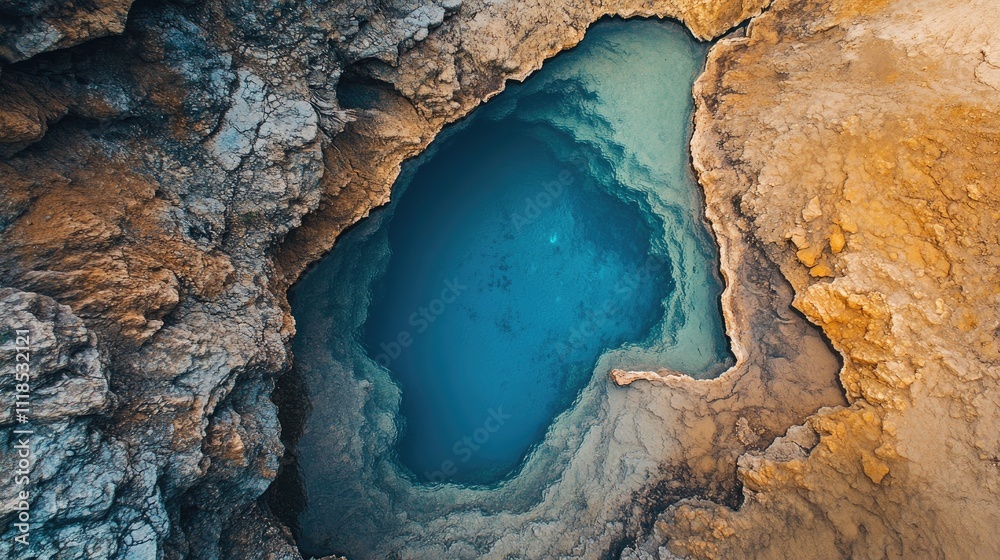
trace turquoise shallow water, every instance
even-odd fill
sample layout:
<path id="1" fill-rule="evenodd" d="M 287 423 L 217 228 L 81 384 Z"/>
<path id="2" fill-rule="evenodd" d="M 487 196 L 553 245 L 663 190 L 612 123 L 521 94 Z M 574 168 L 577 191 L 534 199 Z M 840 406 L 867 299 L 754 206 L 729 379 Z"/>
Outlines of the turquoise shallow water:
<path id="1" fill-rule="evenodd" d="M 464 540 L 489 548 L 483 527 L 451 526 L 443 519 L 457 511 L 475 511 L 477 516 L 527 510 L 543 499 L 545 489 L 563 478 L 574 453 L 607 410 L 608 369 L 666 367 L 698 377 L 714 377 L 732 363 L 720 315 L 716 248 L 701 217 L 700 196 L 689 165 L 691 86 L 704 61 L 706 47 L 670 22 L 605 20 L 593 26 L 580 46 L 549 61 L 523 84 L 513 84 L 466 119 L 442 132 L 423 155 L 405 164 L 390 202 L 341 236 L 332 252 L 303 278 L 291 295 L 298 333 L 292 345 L 310 409 L 294 453 L 305 502 L 295 531 L 300 545 L 309 554 L 347 553 L 351 558 L 428 557 L 407 550 Z M 558 506 L 569 519 L 580 502 Z M 576 458 L 585 473 L 588 458 Z M 480 536 L 462 537 L 467 528 Z"/>

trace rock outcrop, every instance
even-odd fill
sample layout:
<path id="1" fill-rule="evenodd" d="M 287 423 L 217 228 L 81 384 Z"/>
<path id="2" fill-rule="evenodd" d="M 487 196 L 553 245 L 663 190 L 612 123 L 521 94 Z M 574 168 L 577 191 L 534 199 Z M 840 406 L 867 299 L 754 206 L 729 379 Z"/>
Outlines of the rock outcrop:
<path id="1" fill-rule="evenodd" d="M 305 267 L 330 249 L 339 233 L 386 200 L 401 162 L 424 148 L 442 127 L 580 40 L 588 25 L 604 15 L 677 17 L 700 38 L 716 37 L 765 9 L 767 0 L 518 3 L 469 0 L 268 3 L 252 0 L 211 0 L 204 3 L 0 2 L 0 272 L 4 375 L 13 369 L 11 330 L 29 330 L 33 345 L 32 413 L 26 424 L 0 413 L 5 442 L 24 424 L 34 429 L 31 554 L 44 558 L 297 558 L 290 536 L 258 499 L 277 474 L 282 448 L 272 392 L 276 377 L 287 369 L 293 325 L 284 294 Z M 808 549 L 818 558 L 998 556 L 998 382 L 1000 347 L 997 307 L 997 118 L 1000 59 L 996 11 L 989 2 L 782 0 L 714 47 L 696 95 L 699 104 L 694 154 L 729 286 L 723 303 L 739 366 L 714 382 L 660 376 L 631 386 L 639 401 L 676 404 L 678 422 L 664 431 L 692 451 L 682 472 L 721 503 L 694 500 L 666 485 L 638 494 L 623 541 L 594 545 L 630 557 L 784 557 Z M 6 467 L 0 477 L 0 555 L 15 557 L 16 481 Z M 845 359 L 840 375 L 848 406 L 833 377 L 838 366 L 802 318 L 786 311 L 794 292 L 797 307 L 822 330 Z M 337 89 L 364 86 L 370 106 L 344 109 Z M 734 507 L 736 463 L 746 502 Z M 10 446 L 0 451 L 4 465 L 15 459 Z M 12 388 L 4 376 L 0 387 L 6 400 Z"/>
<path id="2" fill-rule="evenodd" d="M 132 0 L 101 0 L 77 4 L 70 1 L 30 0 L 26 1 L 4 0 L 0 5 L 0 15 L 3 19 L 0 28 L 3 33 L 0 37 L 0 61 L 11 63 L 22 61 L 42 53 L 78 45 L 90 40 L 121 33 L 124 29 Z"/>
<path id="3" fill-rule="evenodd" d="M 281 19 L 261 5 L 182 7 L 162 3 L 133 8 L 124 34 L 45 54 L 4 68 L 0 83 L 5 161 L 0 164 L 0 184 L 3 188 L 1 283 L 55 299 L 86 325 L 110 392 L 106 404 L 75 423 L 72 443 L 41 436 L 31 476 L 35 481 L 56 475 L 46 462 L 61 461 L 59 484 L 101 497 L 92 504 L 68 499 L 61 489 L 39 486 L 33 509 L 50 508 L 50 518 L 36 516 L 30 553 L 46 558 L 220 557 L 220 537 L 234 511 L 252 504 L 275 476 L 281 451 L 276 411 L 269 400 L 274 378 L 288 363 L 286 344 L 292 331 L 283 297 L 268 288 L 273 269 L 267 256 L 281 238 L 318 200 L 317 180 L 322 171 L 322 117 L 314 108 L 306 73 L 330 79 L 321 65 L 310 66 L 304 53 L 293 56 L 294 48 L 328 47 L 323 32 L 306 42 L 308 18 L 291 15 L 276 41 L 257 32 Z M 2 555 L 16 556 L 9 503 L 5 502 Z M 37 344 L 47 344 L 42 327 L 14 326 L 31 330 Z M 74 401 L 88 396 L 72 385 L 64 398 Z M 29 425 L 52 424 L 36 410 Z M 226 9 L 248 18 L 231 25 Z"/>
<path id="4" fill-rule="evenodd" d="M 780 558 L 807 549 L 811 558 L 1000 557 L 996 497 L 1000 484 L 998 423 L 1000 362 L 998 196 L 996 170 L 1000 162 L 1000 90 L 996 85 L 994 60 L 1000 16 L 989 2 L 778 2 L 752 23 L 745 35 L 724 40 L 713 49 L 708 67 L 696 88 L 698 111 L 694 155 L 709 206 L 747 217 L 743 235 L 760 242 L 796 289 L 796 306 L 824 330 L 846 359 L 840 377 L 852 406 L 818 413 L 764 450 L 741 456 L 739 474 L 747 500 L 738 512 L 696 500 L 673 508 L 658 521 L 648 551 L 664 545 L 674 554 L 698 558 Z M 818 444 L 806 455 L 788 443 L 805 428 L 819 435 Z"/>

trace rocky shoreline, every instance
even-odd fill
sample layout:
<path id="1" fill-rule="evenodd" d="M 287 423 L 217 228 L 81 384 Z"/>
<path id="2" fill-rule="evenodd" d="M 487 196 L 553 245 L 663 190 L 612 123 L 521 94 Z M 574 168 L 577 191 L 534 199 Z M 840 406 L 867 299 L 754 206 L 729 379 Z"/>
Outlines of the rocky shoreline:
<path id="1" fill-rule="evenodd" d="M 715 38 L 761 12 L 766 1 L 569 3 L 401 2 L 379 8 L 362 2 L 271 4 L 246 2 L 95 4 L 92 11 L 7 3 L 0 52 L 0 185 L 3 191 L 0 280 L 5 330 L 30 329 L 39 345 L 31 426 L 37 431 L 31 554 L 46 558 L 298 558 L 290 536 L 260 498 L 277 474 L 283 449 L 272 390 L 290 364 L 289 343 L 294 330 L 285 294 L 306 267 L 329 250 L 340 233 L 386 200 L 402 160 L 421 152 L 440 129 L 581 39 L 587 27 L 603 15 L 674 17 L 702 38 Z M 909 557 L 996 555 L 998 374 L 996 193 L 998 60 L 989 3 L 805 1 L 781 2 L 715 45 L 695 92 L 698 108 L 692 151 L 728 285 L 722 304 L 737 366 L 711 382 L 671 376 L 619 390 L 616 421 L 630 428 L 596 444 L 610 465 L 640 440 L 670 441 L 660 472 L 630 499 L 633 512 L 595 510 L 587 521 L 621 523 L 589 543 L 545 541 L 535 553 L 514 533 L 496 542 L 492 550 L 585 557 L 783 557 L 796 550 L 816 550 L 816 558 L 873 557 L 890 550 Z M 12 520 L 18 483 L 0 474 L 0 521 Z M 364 88 L 373 101 L 365 110 L 344 111 L 336 99 L 348 88 Z M 3 534 L 0 553 L 17 558 L 12 525 Z M 532 522 L 533 534 L 557 534 L 563 526 Z M 13 420 L 0 415 L 0 430 L 11 440 Z M 841 365 L 810 320 L 844 358 Z M 13 369 L 13 355 L 4 347 L 3 368 Z"/>

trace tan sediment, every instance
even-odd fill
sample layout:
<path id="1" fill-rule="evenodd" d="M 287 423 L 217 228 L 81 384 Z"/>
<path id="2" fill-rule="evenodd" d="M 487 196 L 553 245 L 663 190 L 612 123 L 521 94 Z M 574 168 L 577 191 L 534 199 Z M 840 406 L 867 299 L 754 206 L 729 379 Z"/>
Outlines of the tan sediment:
<path id="1" fill-rule="evenodd" d="M 617 385 L 622 387 L 627 386 L 637 381 L 642 380 L 658 383 L 667 383 L 669 377 L 687 377 L 683 374 L 669 370 L 647 371 L 627 371 L 619 369 L 612 369 L 609 374 L 612 380 Z"/>
<path id="2" fill-rule="evenodd" d="M 758 241 L 796 289 L 796 306 L 817 323 L 846 358 L 840 378 L 853 405 L 844 409 L 821 410 L 804 424 L 820 436 L 817 446 L 793 457 L 777 441 L 766 450 L 741 456 L 739 472 L 746 502 L 739 511 L 695 500 L 670 508 L 661 518 L 647 547 L 666 546 L 672 553 L 694 558 L 788 558 L 807 550 L 809 558 L 866 558 L 995 557 L 1000 555 L 996 493 L 1000 486 L 997 383 L 1000 373 L 997 281 L 1000 252 L 995 171 L 1000 165 L 1000 94 L 981 70 L 993 49 L 1000 15 L 989 2 L 887 2 L 865 7 L 841 2 L 784 1 L 753 22 L 749 36 L 726 39 L 713 49 L 707 71 L 697 85 L 698 110 L 694 154 L 709 204 L 725 204 L 748 220 L 747 236 Z M 818 253 L 798 254 L 785 232 L 800 229 L 797 245 L 824 247 L 833 280 L 816 273 Z"/>

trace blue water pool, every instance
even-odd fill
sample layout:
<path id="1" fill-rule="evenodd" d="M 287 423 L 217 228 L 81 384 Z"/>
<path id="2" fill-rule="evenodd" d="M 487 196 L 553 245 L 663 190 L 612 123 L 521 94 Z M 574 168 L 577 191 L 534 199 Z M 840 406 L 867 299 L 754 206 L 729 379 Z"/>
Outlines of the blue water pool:
<path id="1" fill-rule="evenodd" d="M 405 163 L 389 202 L 341 236 L 332 252 L 305 275 L 290 296 L 298 330 L 293 347 L 309 410 L 295 448 L 297 474 L 305 500 L 296 528 L 299 545 L 309 554 L 347 553 L 351 558 L 424 557 L 431 552 L 400 553 L 405 549 L 452 550 L 450 541 L 490 548 L 484 532 L 502 521 L 455 521 L 529 510 L 556 481 L 585 485 L 587 472 L 613 472 L 631 481 L 626 467 L 588 466 L 590 458 L 573 455 L 610 406 L 609 368 L 667 368 L 699 377 L 714 377 L 732 363 L 718 303 L 722 288 L 715 245 L 701 216 L 700 195 L 689 164 L 693 80 L 701 69 L 707 48 L 673 22 L 606 20 L 594 25 L 578 47 L 551 60 L 522 84 L 513 84 L 462 121 L 446 128 L 422 155 Z M 369 102 L 363 87 L 344 95 L 345 104 Z M 587 503 L 567 492 L 566 515 Z M 656 465 L 636 448 L 635 464 Z M 481 552 L 449 553 L 449 557 L 477 557 Z"/>
<path id="2" fill-rule="evenodd" d="M 400 459 L 421 480 L 491 483 L 511 472 L 590 378 L 599 354 L 627 342 L 641 341 L 664 314 L 661 300 L 671 289 L 668 261 L 652 252 L 651 239 L 662 235 L 662 224 L 646 222 L 638 206 L 609 194 L 608 176 L 594 177 L 585 169 L 589 154 L 566 135 L 510 120 L 477 119 L 440 142 L 433 156 L 417 164 L 386 225 L 391 254 L 385 274 L 377 281 L 362 336 L 369 356 L 389 371 L 402 387 Z"/>

